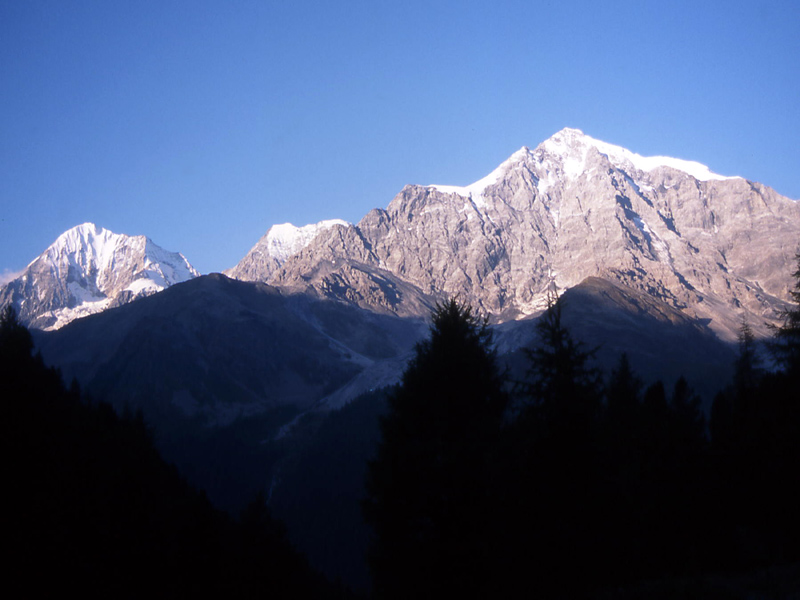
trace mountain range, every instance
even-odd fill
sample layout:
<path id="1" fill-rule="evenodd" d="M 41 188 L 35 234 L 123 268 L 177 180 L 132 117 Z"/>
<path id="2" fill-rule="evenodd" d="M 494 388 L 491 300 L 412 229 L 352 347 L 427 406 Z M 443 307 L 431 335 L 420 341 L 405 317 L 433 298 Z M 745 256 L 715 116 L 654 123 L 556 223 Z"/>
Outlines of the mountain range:
<path id="1" fill-rule="evenodd" d="M 733 340 L 743 316 L 759 330 L 764 322 L 774 322 L 788 297 L 793 259 L 800 240 L 800 205 L 763 185 L 740 178 L 719 176 L 698 163 L 663 157 L 644 157 L 592 138 L 575 129 L 564 129 L 532 150 L 524 146 L 490 174 L 467 187 L 407 185 L 385 209 L 373 209 L 357 224 L 324 227 L 305 247 L 286 259 L 266 258 L 258 244 L 229 274 L 239 279 L 268 282 L 292 290 L 313 289 L 324 296 L 350 302 L 368 309 L 406 315 L 424 315 L 433 299 L 456 294 L 500 322 L 522 318 L 542 310 L 551 286 L 563 291 L 594 275 L 644 292 L 697 319 L 705 319 L 721 339 Z"/>
<path id="2" fill-rule="evenodd" d="M 532 149 L 523 147 L 486 176 L 467 186 L 406 185 L 385 209 L 374 208 L 355 224 L 335 219 L 301 227 L 285 224 L 272 226 L 239 263 L 222 274 L 199 275 L 183 255 L 164 250 L 145 237 L 119 235 L 88 223 L 65 232 L 17 278 L 0 289 L 0 306 L 14 305 L 22 321 L 32 328 L 45 361 L 60 368 L 67 381 L 74 377 L 92 396 L 110 401 L 118 410 L 142 409 L 163 455 L 222 508 L 237 510 L 260 490 L 269 489 L 278 511 L 293 503 L 292 483 L 307 477 L 297 472 L 299 451 L 330 416 L 340 414 L 336 431 L 347 431 L 341 450 L 357 446 L 361 462 L 377 432 L 376 416 L 383 405 L 382 390 L 398 381 L 418 342 L 426 333 L 431 308 L 453 295 L 489 318 L 499 359 L 511 380 L 524 376 L 527 365 L 523 349 L 536 342 L 537 317 L 557 293 L 564 301 L 564 321 L 574 336 L 596 351 L 596 364 L 608 371 L 626 352 L 634 370 L 647 382 L 662 379 L 669 385 L 683 374 L 704 399 L 706 409 L 713 395 L 730 380 L 734 342 L 744 321 L 762 338 L 788 305 L 800 235 L 800 204 L 757 182 L 719 175 L 698 163 L 666 157 L 645 157 L 566 128 Z M 317 566 L 342 577 L 333 552 Z M 320 519 L 333 523 L 338 512 L 320 504 Z M 337 409 L 355 404 L 358 423 Z M 361 475 L 349 492 L 356 499 Z M 367 407 L 351 401 L 367 397 Z"/>
<path id="3" fill-rule="evenodd" d="M 396 380 L 435 302 L 454 295 L 476 308 L 494 323 L 498 350 L 509 356 L 533 340 L 532 319 L 547 305 L 549 295 L 581 287 L 578 327 L 588 341 L 604 345 L 601 362 L 611 364 L 621 352 L 629 352 L 636 367 L 650 376 L 672 378 L 704 362 L 679 360 L 684 350 L 661 344 L 659 352 L 676 354 L 668 361 L 645 347 L 657 322 L 698 332 L 713 343 L 734 341 L 743 320 L 761 337 L 787 307 L 794 256 L 800 241 L 800 204 L 759 183 L 716 174 L 698 163 L 666 157 L 645 157 L 566 128 L 531 150 L 524 146 L 485 177 L 468 186 L 408 185 L 383 209 L 373 209 L 356 224 L 334 219 L 302 227 L 273 225 L 240 262 L 223 274 L 200 278 L 183 255 L 164 250 L 145 237 L 115 234 L 87 222 L 64 233 L 17 278 L 0 289 L 0 305 L 14 305 L 23 323 L 40 330 L 65 330 L 42 343 L 56 365 L 122 406 L 149 404 L 218 425 L 286 403 L 305 409 L 313 405 L 340 406 L 356 395 Z M 249 322 L 277 348 L 293 348 L 297 339 L 322 336 L 306 349 L 331 347 L 319 364 L 341 364 L 340 378 L 317 386 L 309 384 L 308 363 L 263 347 L 266 342 L 237 325 Z M 71 321 L 153 295 L 151 301 L 87 323 Z M 623 330 L 626 321 L 610 315 L 624 314 L 635 326 L 628 335 L 592 326 L 606 318 Z M 318 316 L 325 312 L 346 314 L 352 334 Z M 378 356 L 364 345 L 379 345 L 402 329 L 401 341 Z M 209 354 L 210 342 L 236 340 L 222 360 Z M 266 303 L 260 308 L 241 308 L 248 293 Z M 276 322 L 269 301 L 295 317 Z M 146 381 L 171 382 L 145 394 Z M 108 383 L 98 381 L 99 373 L 117 373 Z M 264 380 L 247 371 L 281 374 Z M 374 321 L 379 316 L 407 319 L 408 325 L 392 320 Z M 243 285 L 222 284 L 229 276 Z M 154 294 L 173 286 L 175 294 Z M 171 353 L 152 363 L 168 347 Z"/>
<path id="4" fill-rule="evenodd" d="M 302 227 L 274 225 L 227 275 L 238 280 L 268 283 L 290 293 L 311 293 L 382 313 L 424 318 L 438 299 L 456 294 L 499 323 L 537 314 L 545 306 L 548 290 L 567 290 L 589 277 L 597 277 L 642 291 L 693 318 L 704 320 L 722 340 L 733 340 L 743 317 L 762 335 L 765 323 L 774 323 L 787 301 L 793 257 L 800 239 L 800 205 L 766 186 L 740 178 L 717 175 L 699 163 L 666 157 L 643 157 L 567 127 L 532 150 L 524 146 L 485 177 L 468 186 L 408 185 L 383 209 L 373 209 L 356 224 L 334 219 Z M 128 237 L 86 223 L 63 234 L 16 279 L 0 289 L 0 305 L 14 304 L 24 323 L 42 329 L 57 329 L 73 319 L 114 307 L 198 275 L 182 255 L 165 251 L 143 236 Z"/>

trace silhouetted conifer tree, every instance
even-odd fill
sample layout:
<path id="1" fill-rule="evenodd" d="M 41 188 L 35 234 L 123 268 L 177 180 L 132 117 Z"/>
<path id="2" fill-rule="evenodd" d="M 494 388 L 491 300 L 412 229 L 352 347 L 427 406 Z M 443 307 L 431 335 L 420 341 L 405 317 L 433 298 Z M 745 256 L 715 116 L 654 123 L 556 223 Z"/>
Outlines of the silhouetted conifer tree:
<path id="1" fill-rule="evenodd" d="M 606 391 L 607 409 L 607 419 L 617 430 L 617 435 L 631 435 L 631 429 L 638 425 L 637 421 L 640 409 L 642 382 L 632 371 L 627 354 L 623 353 L 616 368 L 612 371 Z"/>
<path id="2" fill-rule="evenodd" d="M 725 514 L 736 555 L 743 565 L 768 564 L 783 560 L 795 560 L 800 557 L 800 521 L 797 517 L 800 495 L 797 491 L 797 466 L 800 462 L 800 340 L 800 253 L 798 253 L 794 289 L 790 292 L 797 305 L 783 312 L 783 325 L 773 328 L 773 339 L 766 344 L 779 369 L 772 373 L 759 368 L 752 332 L 744 321 L 739 336 L 739 354 L 737 358 L 733 383 L 716 396 L 712 410 L 710 427 L 717 485 L 725 499 Z"/>
<path id="3" fill-rule="evenodd" d="M 691 448 L 693 452 L 698 446 L 702 446 L 705 442 L 705 418 L 700 406 L 701 402 L 700 398 L 689 385 L 686 379 L 681 375 L 675 384 L 671 401 L 672 419 L 675 430 L 675 439 L 681 441 L 681 448 L 685 449 Z"/>
<path id="4" fill-rule="evenodd" d="M 752 329 L 744 316 L 743 316 L 740 326 L 738 337 L 738 355 L 735 363 L 734 384 L 738 395 L 750 393 L 757 385 L 761 375 L 760 360 L 757 351 L 755 338 Z"/>
<path id="5" fill-rule="evenodd" d="M 597 452 L 600 418 L 602 409 L 600 372 L 588 365 L 593 353 L 572 337 L 562 320 L 563 300 L 551 297 L 548 308 L 537 324 L 538 341 L 526 353 L 530 361 L 529 380 L 524 392 L 527 400 L 518 417 L 509 429 L 506 453 L 508 468 L 505 487 L 506 504 L 503 508 L 507 546 L 508 575 L 503 578 L 512 588 L 504 591 L 507 595 L 522 593 L 535 595 L 560 594 L 566 596 L 580 593 L 598 573 L 600 549 L 597 543 L 601 525 L 600 505 L 596 497 L 601 456 Z"/>
<path id="6" fill-rule="evenodd" d="M 797 267 L 792 275 L 795 279 L 795 288 L 789 291 L 795 306 L 782 312 L 783 322 L 782 326 L 773 328 L 775 340 L 770 344 L 773 355 L 787 374 L 796 382 L 800 379 L 800 251 L 796 255 Z"/>
<path id="7" fill-rule="evenodd" d="M 21 357 L 29 357 L 33 349 L 33 343 L 32 338 L 29 332 L 18 320 L 16 312 L 12 305 L 8 305 L 2 311 L 0 315 L 0 351 L 2 351 L 0 358 L 4 363 L 10 360 L 17 360 Z"/>
<path id="8" fill-rule="evenodd" d="M 715 396 L 711 409 L 709 424 L 709 431 L 715 447 L 715 454 L 737 452 L 736 445 L 742 450 L 742 444 L 751 445 L 743 439 L 747 429 L 751 429 L 755 424 L 753 420 L 759 411 L 759 386 L 763 377 L 753 331 L 744 317 L 741 322 L 738 337 L 738 353 L 734 365 L 734 382 Z"/>
<path id="9" fill-rule="evenodd" d="M 537 324 L 538 344 L 525 350 L 530 362 L 528 395 L 532 404 L 541 414 L 548 427 L 559 429 L 565 428 L 579 436 L 584 436 L 593 422 L 597 419 L 600 406 L 601 376 L 598 370 L 588 365 L 595 351 L 587 351 L 580 342 L 574 339 L 562 320 L 563 299 L 550 297 L 548 301 L 548 308 Z"/>
<path id="10" fill-rule="evenodd" d="M 641 534 L 642 524 L 639 490 L 641 484 L 643 465 L 641 447 L 642 408 L 641 404 L 643 383 L 632 370 L 627 355 L 622 354 L 616 367 L 612 370 L 606 389 L 606 405 L 602 420 L 602 434 L 596 451 L 599 458 L 599 487 L 595 494 L 598 511 L 604 527 L 603 534 L 602 562 L 609 581 L 623 580 L 627 577 L 636 577 L 642 557 L 642 545 L 638 539 Z"/>
<path id="11" fill-rule="evenodd" d="M 389 412 L 381 421 L 382 440 L 375 460 L 369 464 L 366 485 L 365 516 L 375 532 L 371 563 L 375 593 L 382 598 L 443 597 L 488 597 L 494 583 L 490 573 L 493 560 L 491 493 L 495 447 L 507 404 L 485 320 L 478 319 L 469 307 L 452 300 L 435 308 L 429 338 L 419 344 L 397 390 L 389 398 Z"/>
<path id="12" fill-rule="evenodd" d="M 762 465 L 761 477 L 768 478 L 761 487 L 764 498 L 772 498 L 768 505 L 762 507 L 766 516 L 765 533 L 772 546 L 772 557 L 782 560 L 797 560 L 800 556 L 800 519 L 797 514 L 800 503 L 800 488 L 797 484 L 797 470 L 800 463 L 800 251 L 796 255 L 796 269 L 792 274 L 795 280 L 794 288 L 790 293 L 795 305 L 783 312 L 783 326 L 774 329 L 774 337 L 769 346 L 782 371 L 763 377 L 759 391 L 759 420 L 763 429 L 758 438 Z"/>

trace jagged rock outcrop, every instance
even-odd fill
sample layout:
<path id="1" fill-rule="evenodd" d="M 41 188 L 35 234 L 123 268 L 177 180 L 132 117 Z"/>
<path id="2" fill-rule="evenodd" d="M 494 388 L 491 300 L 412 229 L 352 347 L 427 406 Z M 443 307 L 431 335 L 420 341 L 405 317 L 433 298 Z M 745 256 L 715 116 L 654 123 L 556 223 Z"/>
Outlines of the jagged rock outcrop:
<path id="1" fill-rule="evenodd" d="M 457 294 L 501 322 L 534 313 L 543 308 L 548 288 L 568 289 L 595 275 L 647 293 L 695 318 L 706 319 L 719 336 L 733 338 L 743 314 L 758 328 L 765 321 L 773 321 L 788 298 L 794 254 L 800 243 L 800 204 L 763 185 L 740 178 L 719 176 L 701 164 L 667 157 L 644 157 L 592 138 L 575 129 L 564 129 L 532 150 L 522 147 L 488 176 L 467 187 L 407 185 L 385 209 L 372 210 L 356 225 L 339 225 L 321 231 L 277 268 L 264 267 L 262 280 L 288 288 L 308 289 L 363 306 L 405 314 L 421 314 L 438 297 Z M 390 282 L 391 295 L 377 281 Z"/>
<path id="2" fill-rule="evenodd" d="M 148 237 L 117 234 L 90 223 L 85 223 L 64 233 L 18 277 L 0 289 L 0 308 L 10 304 L 15 307 L 21 321 L 30 327 L 42 329 L 57 329 L 77 318 L 102 311 L 160 291 L 169 286 L 199 276 L 197 272 L 181 254 L 167 251 L 155 244 Z"/>
<path id="3" fill-rule="evenodd" d="M 226 270 L 225 275 L 244 281 L 266 281 L 292 256 L 299 252 L 310 243 L 320 233 L 337 225 L 346 227 L 350 224 L 338 218 L 300 227 L 288 223 L 272 226 L 239 263 L 231 269 Z"/>

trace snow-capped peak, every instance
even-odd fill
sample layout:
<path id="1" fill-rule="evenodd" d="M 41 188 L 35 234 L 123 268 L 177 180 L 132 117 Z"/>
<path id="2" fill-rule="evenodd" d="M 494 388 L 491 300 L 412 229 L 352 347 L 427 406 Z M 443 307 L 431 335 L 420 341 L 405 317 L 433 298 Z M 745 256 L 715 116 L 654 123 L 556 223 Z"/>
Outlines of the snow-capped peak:
<path id="1" fill-rule="evenodd" d="M 199 274 L 181 254 L 165 250 L 144 235 L 132 236 L 115 233 L 91 223 L 84 223 L 61 234 L 43 255 L 34 260 L 31 264 L 44 258 L 54 264 L 56 268 L 75 267 L 85 275 L 96 272 L 98 287 L 103 290 L 103 280 L 108 279 L 113 272 L 126 267 L 131 260 L 137 261 L 142 271 L 138 273 L 136 279 L 147 278 L 160 289 L 179 282 L 198 276 Z"/>
<path id="2" fill-rule="evenodd" d="M 472 199 L 477 208 L 483 208 L 485 205 L 484 192 L 487 188 L 501 180 L 510 168 L 530 155 L 529 147 L 523 146 L 489 174 L 481 179 L 467 186 L 455 186 L 434 184 L 426 186 L 446 194 L 455 194 Z"/>
<path id="3" fill-rule="evenodd" d="M 676 158 L 661 156 L 645 157 L 618 146 L 595 139 L 585 134 L 581 130 L 570 128 L 564 128 L 540 145 L 539 148 L 561 157 L 563 162 L 564 172 L 568 177 L 575 177 L 583 173 L 587 153 L 591 147 L 605 155 L 614 166 L 621 168 L 632 168 L 642 171 L 651 171 L 659 167 L 669 167 L 684 172 L 700 181 L 735 179 L 736 177 L 723 176 L 712 172 L 708 167 L 700 163 Z"/>
<path id="4" fill-rule="evenodd" d="M 315 224 L 311 224 L 300 227 L 295 226 L 289 223 L 274 225 L 269 229 L 266 235 L 266 244 L 268 254 L 280 262 L 284 262 L 310 244 L 319 233 L 336 225 L 349 226 L 348 222 L 340 219 L 322 220 Z"/>
<path id="5" fill-rule="evenodd" d="M 85 267 L 91 264 L 98 269 L 102 269 L 108 266 L 113 260 L 115 249 L 128 242 L 131 238 L 122 234 L 117 234 L 91 223 L 83 223 L 64 232 L 51 244 L 45 252 L 45 256 L 55 257 L 59 255 L 65 255 L 73 258 L 80 266 Z M 42 258 L 38 257 L 33 262 Z"/>
<path id="6" fill-rule="evenodd" d="M 58 328 L 77 318 L 104 310 L 109 307 L 160 291 L 171 285 L 199 276 L 197 272 L 180 253 L 170 252 L 158 246 L 145 236 L 130 236 L 115 233 L 91 223 L 84 223 L 63 233 L 15 279 L 9 282 L 0 295 L 2 303 L 14 303 L 25 323 L 47 329 Z"/>

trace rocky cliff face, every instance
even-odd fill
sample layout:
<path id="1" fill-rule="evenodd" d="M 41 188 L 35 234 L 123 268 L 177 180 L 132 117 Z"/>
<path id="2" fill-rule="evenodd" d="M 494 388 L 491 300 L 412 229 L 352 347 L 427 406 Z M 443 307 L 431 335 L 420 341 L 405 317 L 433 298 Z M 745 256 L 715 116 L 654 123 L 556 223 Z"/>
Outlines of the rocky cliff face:
<path id="1" fill-rule="evenodd" d="M 17 311 L 21 321 L 32 327 L 42 329 L 57 329 L 77 318 L 102 311 L 160 291 L 169 286 L 199 276 L 195 270 L 181 254 L 164 250 L 144 236 L 129 236 L 114 233 L 87 222 L 65 232 L 41 255 L 32 262 L 23 274 L 0 289 L 0 306 L 13 305 Z"/>
<path id="2" fill-rule="evenodd" d="M 288 223 L 272 226 L 240 262 L 233 268 L 226 271 L 225 275 L 244 281 L 265 281 L 275 272 L 292 256 L 296 254 L 312 242 L 320 233 L 337 225 L 350 226 L 346 221 L 335 219 L 299 227 Z"/>
<path id="3" fill-rule="evenodd" d="M 627 150 L 594 139 L 575 129 L 564 129 L 534 149 L 522 148 L 486 177 L 467 187 L 407 185 L 385 209 L 374 209 L 356 225 L 338 225 L 324 230 L 279 266 L 248 267 L 251 276 L 288 288 L 306 289 L 376 310 L 407 314 L 423 314 L 437 297 L 457 294 L 501 322 L 534 313 L 543 308 L 548 288 L 568 289 L 595 275 L 647 293 L 692 317 L 709 320 L 710 325 L 722 338 L 733 338 L 743 314 L 756 326 L 774 319 L 788 298 L 794 254 L 800 242 L 800 203 L 781 196 L 768 187 L 739 178 L 719 176 L 698 163 L 665 157 L 642 157 Z"/>

